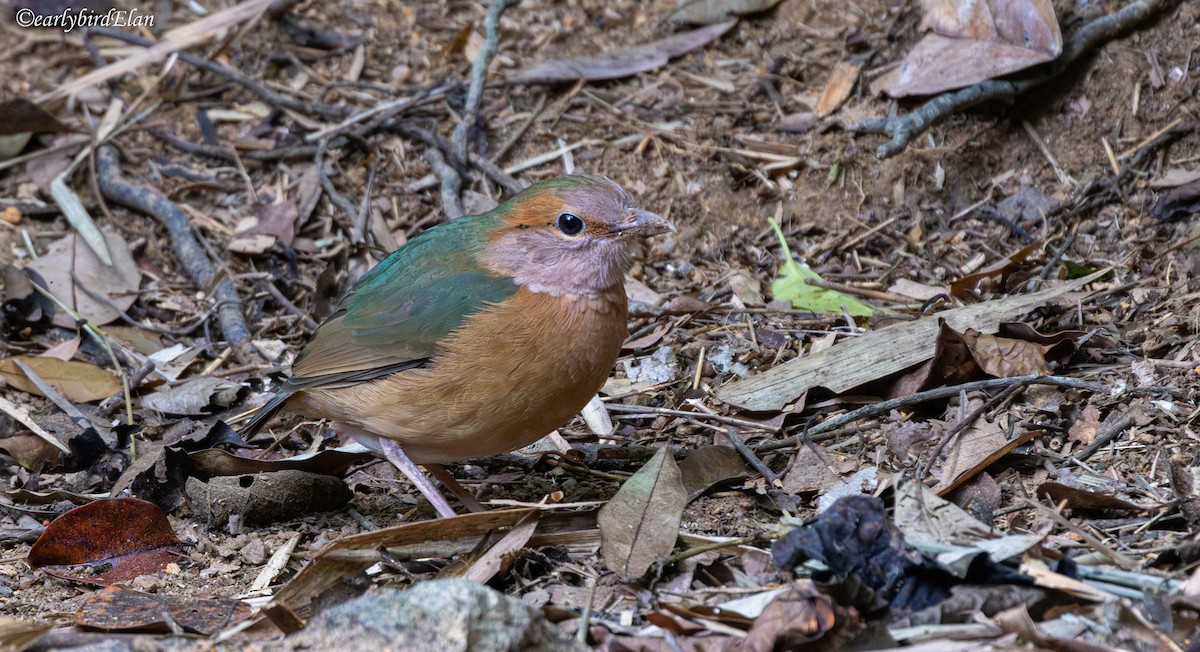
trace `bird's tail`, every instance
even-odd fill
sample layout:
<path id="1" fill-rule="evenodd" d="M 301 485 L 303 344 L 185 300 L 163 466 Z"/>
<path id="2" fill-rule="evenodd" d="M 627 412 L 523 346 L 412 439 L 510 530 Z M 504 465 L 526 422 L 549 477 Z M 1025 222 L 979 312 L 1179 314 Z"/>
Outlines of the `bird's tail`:
<path id="1" fill-rule="evenodd" d="M 243 438 L 248 438 L 256 434 L 282 407 L 292 395 L 292 392 L 288 390 L 282 390 L 275 393 L 267 403 L 257 410 L 249 420 L 239 431 Z"/>

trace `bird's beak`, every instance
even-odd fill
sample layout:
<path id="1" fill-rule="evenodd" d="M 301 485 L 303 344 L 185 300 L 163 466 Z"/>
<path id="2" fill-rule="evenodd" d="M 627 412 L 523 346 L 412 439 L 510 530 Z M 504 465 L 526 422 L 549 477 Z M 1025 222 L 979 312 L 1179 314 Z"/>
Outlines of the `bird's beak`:
<path id="1" fill-rule="evenodd" d="M 655 213 L 640 209 L 633 209 L 627 213 L 625 221 L 612 228 L 611 232 L 615 235 L 633 235 L 645 237 L 676 231 L 675 227 L 666 219 Z"/>

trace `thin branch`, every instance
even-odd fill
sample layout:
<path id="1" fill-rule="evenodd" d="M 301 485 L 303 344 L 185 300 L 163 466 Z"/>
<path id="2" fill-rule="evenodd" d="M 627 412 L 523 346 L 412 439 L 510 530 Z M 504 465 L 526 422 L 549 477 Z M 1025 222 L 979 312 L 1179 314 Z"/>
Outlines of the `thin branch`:
<path id="1" fill-rule="evenodd" d="M 174 203 L 158 190 L 133 184 L 125 180 L 121 174 L 117 152 L 111 145 L 104 145 L 96 150 L 97 176 L 102 193 L 108 199 L 157 218 L 167 228 L 176 256 L 192 281 L 199 287 L 209 288 L 217 278 L 216 270 L 193 233 L 187 215 Z M 242 303 L 235 284 L 227 277 L 221 279 L 212 292 L 221 329 L 229 343 L 238 353 L 239 357 L 249 354 L 252 335 L 244 314 Z"/>
<path id="2" fill-rule="evenodd" d="M 460 121 L 456 126 L 453 137 L 456 158 L 462 161 L 468 161 L 468 138 L 470 130 L 475 126 L 486 80 L 488 70 L 498 48 L 499 38 L 500 17 L 507 8 L 516 5 L 520 0 L 492 0 L 486 15 L 484 24 L 485 34 L 485 42 L 472 65 L 471 81 Z"/>

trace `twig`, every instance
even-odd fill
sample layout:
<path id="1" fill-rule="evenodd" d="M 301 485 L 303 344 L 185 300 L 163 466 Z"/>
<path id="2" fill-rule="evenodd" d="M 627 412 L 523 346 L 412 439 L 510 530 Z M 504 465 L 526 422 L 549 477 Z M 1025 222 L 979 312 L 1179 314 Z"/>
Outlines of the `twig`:
<path id="1" fill-rule="evenodd" d="M 131 326 L 159 334 L 177 338 L 187 335 L 204 323 L 208 316 L 208 312 L 195 319 L 191 325 L 175 329 L 143 323 L 134 319 L 125 311 L 111 301 L 109 297 L 88 287 L 73 270 L 71 276 L 73 282 L 76 287 L 90 298 L 116 313 L 121 320 Z"/>
<path id="2" fill-rule="evenodd" d="M 543 93 L 539 98 L 538 104 L 531 112 L 529 116 L 507 139 L 489 158 L 490 162 L 498 164 L 501 160 L 508 152 L 525 134 L 528 130 L 537 120 L 546 106 L 547 96 Z"/>
<path id="3" fill-rule="evenodd" d="M 330 199 L 351 222 L 352 226 L 358 212 L 352 202 L 339 192 L 333 184 L 325 168 L 325 153 L 329 144 L 329 139 L 322 139 L 319 144 L 315 157 L 316 170 L 322 187 Z"/>
<path id="4" fill-rule="evenodd" d="M 176 255 L 191 280 L 203 289 L 211 286 L 216 278 L 216 271 L 192 232 L 188 218 L 179 207 L 158 190 L 132 184 L 122 179 L 116 150 L 110 145 L 104 145 L 96 150 L 97 174 L 101 190 L 106 198 L 159 219 L 167 229 Z M 221 329 L 231 345 L 241 357 L 249 354 L 249 343 L 252 336 L 244 315 L 242 304 L 235 285 L 229 278 L 222 278 L 212 292 Z"/>
<path id="5" fill-rule="evenodd" d="M 507 8 L 516 4 L 520 0 L 492 0 L 484 20 L 485 42 L 472 65 L 471 80 L 461 118 L 453 134 L 454 151 L 457 158 L 463 161 L 468 160 L 468 138 L 470 130 L 475 126 L 486 80 L 488 70 L 498 48 L 499 38 L 500 17 Z"/>
<path id="6" fill-rule="evenodd" d="M 1132 559 L 1114 550 L 1103 542 L 1056 511 L 1036 501 L 1020 495 L 1018 499 L 1044 516 L 1077 535 L 1095 550 L 1106 557 L 1113 563 L 1124 570 L 1136 568 L 1140 565 Z"/>
<path id="7" fill-rule="evenodd" d="M 731 442 L 736 450 L 766 481 L 769 486 L 776 489 L 781 488 L 782 484 L 777 476 L 745 443 L 739 434 L 732 428 L 728 428 L 723 431 L 725 435 Z"/>
<path id="8" fill-rule="evenodd" d="M 868 120 L 851 127 L 852 131 L 892 135 L 891 141 L 876 148 L 876 157 L 887 158 L 902 152 L 910 142 L 943 118 L 990 100 L 1013 98 L 1058 76 L 1085 53 L 1153 15 L 1177 4 L 1180 0 L 1140 0 L 1093 21 L 1074 32 L 1066 42 L 1060 55 L 1054 60 L 1035 70 L 1037 77 L 1014 80 L 1001 80 L 989 79 L 966 88 L 936 96 L 903 117 L 897 118 Z"/>
<path id="9" fill-rule="evenodd" d="M 1112 422 L 1102 424 L 1093 441 L 1070 460 L 1077 465 L 1083 463 L 1099 450 L 1114 440 L 1126 429 L 1133 424 L 1134 418 L 1128 411 L 1114 418 Z"/>
<path id="10" fill-rule="evenodd" d="M 91 426 L 90 420 L 69 400 L 56 388 L 44 380 L 31 368 L 21 360 L 15 358 L 11 360 L 41 392 L 48 399 L 52 402 L 79 426 L 85 429 Z"/>
<path id="11" fill-rule="evenodd" d="M 308 102 L 278 94 L 268 89 L 253 79 L 221 64 L 186 52 L 174 53 L 180 60 L 224 78 L 245 88 L 268 104 L 305 114 L 315 113 L 327 117 L 342 118 L 350 111 L 345 107 L 314 102 Z M 148 48 L 155 46 L 158 42 L 113 28 L 99 27 L 90 27 L 89 35 L 106 37 Z"/>
<path id="12" fill-rule="evenodd" d="M 449 220 L 465 215 L 461 202 L 462 180 L 457 171 L 448 163 L 440 150 L 435 147 L 429 147 L 425 154 L 432 169 L 440 181 L 440 191 L 443 207 L 443 212 Z"/>
<path id="13" fill-rule="evenodd" d="M 317 322 L 292 302 L 272 283 L 263 279 L 259 283 L 272 297 L 276 302 L 283 306 L 285 310 L 298 317 L 307 331 L 311 332 L 316 330 L 318 326 Z"/>
<path id="14" fill-rule="evenodd" d="M 34 290 L 54 303 L 56 307 L 72 318 L 84 333 L 88 335 L 108 356 L 121 381 L 126 410 L 126 424 L 133 424 L 132 403 L 129 386 L 128 377 L 113 348 L 107 336 L 97 327 L 90 323 L 77 312 L 48 290 L 37 283 L 32 283 L 31 286 Z"/>
<path id="15" fill-rule="evenodd" d="M 778 432 L 779 428 L 762 423 L 733 417 L 702 412 L 689 411 L 648 406 L 629 405 L 618 403 L 606 402 L 606 406 L 610 412 L 624 413 L 628 416 L 634 417 L 642 415 L 655 416 L 663 415 L 695 418 L 701 420 L 709 420 L 744 428 L 773 432 Z"/>
<path id="16" fill-rule="evenodd" d="M 920 468 L 916 477 L 916 482 L 922 482 L 931 470 L 933 465 L 951 440 L 972 425 L 984 413 L 1005 401 L 1022 388 L 1017 385 L 1007 388 L 995 397 L 985 402 L 978 407 L 962 417 L 951 429 L 944 434 L 925 462 Z M 965 391 L 961 394 L 965 399 Z M 965 400 L 961 403 L 965 408 Z"/>
<path id="17" fill-rule="evenodd" d="M 770 451 L 799 443 L 805 435 L 817 442 L 816 436 L 835 430 L 854 421 L 883 415 L 900 408 L 957 395 L 961 392 L 979 391 L 1014 386 L 1034 385 L 1038 384 L 1064 387 L 1100 393 L 1108 391 L 1106 387 L 1100 384 L 1069 377 L 1030 374 L 1016 377 L 990 379 L 965 383 L 959 385 L 940 387 L 869 405 L 826 420 L 807 430 L 806 434 L 793 436 L 779 442 L 773 442 Z M 760 446 L 760 450 L 769 450 Z"/>

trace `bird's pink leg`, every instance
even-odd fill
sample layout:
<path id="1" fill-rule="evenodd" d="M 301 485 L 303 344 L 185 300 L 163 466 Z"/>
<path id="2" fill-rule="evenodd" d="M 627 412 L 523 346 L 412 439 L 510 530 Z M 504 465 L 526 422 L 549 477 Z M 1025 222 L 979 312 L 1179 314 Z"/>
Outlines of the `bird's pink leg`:
<path id="1" fill-rule="evenodd" d="M 457 515 L 443 495 L 432 485 L 428 479 L 409 458 L 395 441 L 380 437 L 379 443 L 386 458 L 406 477 L 412 482 L 419 492 L 425 496 L 443 518 L 451 518 Z"/>

